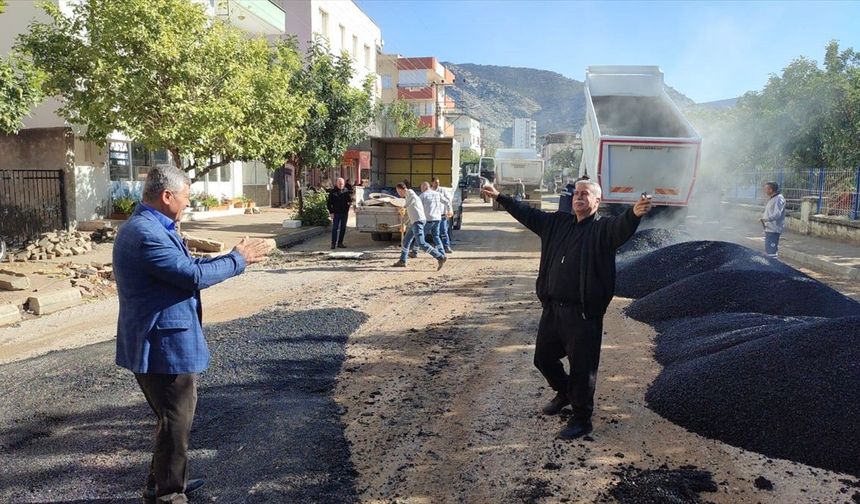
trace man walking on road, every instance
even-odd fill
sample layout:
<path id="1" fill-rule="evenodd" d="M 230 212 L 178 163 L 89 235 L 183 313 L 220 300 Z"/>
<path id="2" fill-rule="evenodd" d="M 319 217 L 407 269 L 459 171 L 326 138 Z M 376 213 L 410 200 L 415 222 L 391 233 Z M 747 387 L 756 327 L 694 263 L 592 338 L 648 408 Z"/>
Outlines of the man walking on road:
<path id="1" fill-rule="evenodd" d="M 440 236 L 443 246 L 444 253 L 447 254 L 453 253 L 451 246 L 450 231 L 449 231 L 451 224 L 450 220 L 453 216 L 453 203 L 451 198 L 444 189 L 440 189 L 439 178 L 434 176 L 432 177 L 430 185 L 432 190 L 437 192 L 441 195 L 442 199 L 444 214 L 440 222 Z"/>
<path id="2" fill-rule="evenodd" d="M 247 265 L 264 260 L 270 248 L 265 241 L 244 239 L 228 254 L 214 258 L 196 259 L 191 257 L 176 229 L 176 225 L 189 202 L 190 180 L 184 172 L 172 166 L 151 168 L 144 183 L 143 200 L 117 234 L 113 251 L 113 269 L 116 279 L 119 302 L 116 350 L 116 364 L 132 371 L 146 399 L 157 418 L 154 450 L 143 496 L 147 502 L 187 503 L 186 495 L 203 485 L 203 479 L 188 480 L 187 454 L 191 427 L 197 402 L 197 374 L 208 367 L 209 353 L 203 334 L 200 290 L 242 273 Z"/>
<path id="3" fill-rule="evenodd" d="M 352 187 L 346 187 L 344 178 L 338 178 L 335 183 L 335 187 L 328 191 L 327 205 L 332 223 L 331 249 L 340 248 L 346 248 L 343 242 L 345 235 L 348 214 L 352 201 Z"/>
<path id="4" fill-rule="evenodd" d="M 784 229 L 786 200 L 780 192 L 777 182 L 766 182 L 763 188 L 764 192 L 769 198 L 767 202 L 761 219 L 760 220 L 765 232 L 765 251 L 768 256 L 774 258 L 778 258 L 778 247 L 780 236 Z"/>
<path id="5" fill-rule="evenodd" d="M 446 261 L 446 257 L 436 249 L 427 243 L 424 236 L 424 229 L 426 221 L 424 206 L 418 195 L 412 189 L 407 189 L 405 184 L 400 183 L 396 185 L 396 189 L 399 196 L 406 199 L 406 204 L 404 209 L 410 222 L 409 227 L 404 236 L 402 246 L 401 255 L 399 260 L 392 265 L 395 267 L 405 267 L 409 251 L 413 240 L 417 240 L 418 245 L 437 260 L 437 271 L 442 268 Z"/>
<path id="6" fill-rule="evenodd" d="M 600 186 L 591 180 L 580 180 L 576 184 L 573 196 L 573 214 L 561 212 L 547 213 L 499 193 L 492 185 L 482 187 L 482 193 L 498 201 L 511 215 L 541 238 L 540 266 L 536 286 L 537 295 L 543 307 L 536 340 L 534 363 L 557 394 L 542 410 L 543 414 L 554 415 L 569 403 L 574 411 L 567 426 L 558 433 L 557 438 L 572 440 L 592 432 L 593 401 L 603 330 L 603 316 L 614 294 L 615 284 L 615 251 L 635 233 L 641 219 L 651 208 L 650 197 L 643 196 L 635 205 L 620 216 L 600 218 L 596 215 L 602 194 Z M 567 356 L 571 374 L 566 373 L 560 359 Z"/>

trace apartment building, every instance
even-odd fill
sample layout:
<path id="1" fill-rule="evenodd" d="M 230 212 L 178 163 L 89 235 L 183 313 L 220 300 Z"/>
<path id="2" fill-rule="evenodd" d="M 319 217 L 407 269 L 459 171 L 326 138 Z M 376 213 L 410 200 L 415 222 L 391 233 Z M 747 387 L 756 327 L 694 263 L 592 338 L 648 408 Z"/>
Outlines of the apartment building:
<path id="1" fill-rule="evenodd" d="M 536 123 L 534 120 L 526 118 L 516 118 L 513 125 L 512 148 L 537 150 Z"/>
<path id="2" fill-rule="evenodd" d="M 378 67 L 381 83 L 381 97 L 383 103 L 391 103 L 397 100 L 403 100 L 411 106 L 413 111 L 429 129 L 427 136 L 440 136 L 453 137 L 455 133 L 454 125 L 447 120 L 444 112 L 454 107 L 454 100 L 446 94 L 446 87 L 453 84 L 455 76 L 434 57 L 405 57 L 395 54 L 381 54 L 379 58 Z"/>
<path id="3" fill-rule="evenodd" d="M 20 200 L 38 210 L 48 227 L 59 228 L 74 226 L 76 222 L 106 217 L 111 211 L 111 195 L 120 192 L 138 192 L 150 167 L 172 162 L 167 151 L 151 151 L 121 132 L 113 132 L 107 139 L 107 146 L 102 148 L 78 138 L 80 127 L 67 122 L 56 113 L 59 103 L 55 98 L 48 98 L 23 120 L 24 128 L 15 135 L 0 135 L 0 168 L 4 174 L 4 190 L 20 190 Z M 211 16 L 220 18 L 251 35 L 277 37 L 285 35 L 285 12 L 275 0 L 192 0 L 205 6 Z M 191 187 L 193 192 L 204 192 L 219 197 L 237 197 L 247 189 L 259 204 L 268 205 L 267 177 L 249 177 L 242 162 L 233 162 L 209 173 Z M 0 54 L 8 54 L 17 36 L 25 31 L 33 19 L 49 20 L 36 1 L 7 2 L 5 14 L 0 15 Z M 50 0 L 65 13 L 70 13 L 77 0 Z"/>
<path id="4" fill-rule="evenodd" d="M 462 114 L 451 121 L 454 125 L 455 137 L 459 143 L 462 149 L 467 149 L 472 151 L 478 155 L 482 155 L 481 125 L 479 121 L 471 117 Z"/>

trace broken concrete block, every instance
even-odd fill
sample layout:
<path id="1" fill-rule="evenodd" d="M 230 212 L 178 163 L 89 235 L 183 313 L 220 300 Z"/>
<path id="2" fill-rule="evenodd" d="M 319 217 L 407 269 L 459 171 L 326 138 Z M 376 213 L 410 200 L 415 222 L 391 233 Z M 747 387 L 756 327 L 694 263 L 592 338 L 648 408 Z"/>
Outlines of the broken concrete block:
<path id="1" fill-rule="evenodd" d="M 28 277 L 23 274 L 6 270 L 0 270 L 0 290 L 27 290 L 30 286 L 30 282 Z"/>
<path id="2" fill-rule="evenodd" d="M 29 310 L 33 311 L 36 315 L 43 315 L 51 313 L 79 304 L 82 300 L 80 291 L 76 288 L 66 288 L 61 290 L 45 293 L 41 293 L 35 296 L 29 297 L 27 303 Z"/>
<path id="3" fill-rule="evenodd" d="M 282 224 L 283 228 L 297 228 L 301 227 L 301 220 L 297 220 L 285 219 Z"/>
<path id="4" fill-rule="evenodd" d="M 80 246 L 73 246 L 75 247 L 71 247 L 71 252 L 75 255 L 81 255 L 86 254 L 87 250 L 84 247 Z"/>
<path id="5" fill-rule="evenodd" d="M 21 315 L 20 311 L 16 305 L 8 304 L 0 304 L 0 326 L 5 325 L 12 324 L 17 322 L 21 320 Z"/>
<path id="6" fill-rule="evenodd" d="M 224 250 L 224 243 L 222 242 L 189 236 L 186 237 L 186 245 L 190 248 L 192 248 L 202 252 L 220 252 Z"/>

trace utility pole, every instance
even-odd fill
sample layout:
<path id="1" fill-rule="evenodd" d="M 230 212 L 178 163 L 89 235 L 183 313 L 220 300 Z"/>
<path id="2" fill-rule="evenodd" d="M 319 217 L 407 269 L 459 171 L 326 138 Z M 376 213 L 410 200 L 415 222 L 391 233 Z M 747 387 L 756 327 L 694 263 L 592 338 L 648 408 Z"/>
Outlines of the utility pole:
<path id="1" fill-rule="evenodd" d="M 444 101 L 441 100 L 442 95 L 439 91 L 440 86 L 444 92 L 444 87 L 453 85 L 453 83 L 447 83 L 444 79 L 440 81 L 433 81 L 432 85 L 434 89 L 435 101 L 435 111 L 436 133 L 437 137 L 444 137 L 444 130 L 442 126 L 443 110 Z"/>

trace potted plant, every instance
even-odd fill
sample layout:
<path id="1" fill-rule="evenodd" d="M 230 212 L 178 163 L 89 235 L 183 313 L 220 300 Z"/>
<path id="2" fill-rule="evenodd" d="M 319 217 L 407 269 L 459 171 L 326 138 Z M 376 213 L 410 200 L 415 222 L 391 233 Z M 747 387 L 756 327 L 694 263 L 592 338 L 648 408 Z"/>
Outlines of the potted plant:
<path id="1" fill-rule="evenodd" d="M 231 202 L 233 208 L 244 208 L 245 204 L 244 200 L 244 196 L 239 196 L 241 197 L 233 198 Z"/>
<path id="2" fill-rule="evenodd" d="M 133 211 L 136 204 L 136 201 L 130 197 L 124 196 L 126 197 L 120 197 L 113 200 L 113 211 L 110 217 L 111 219 L 122 220 L 127 219 Z"/>
<path id="3" fill-rule="evenodd" d="M 219 200 L 215 197 L 207 194 L 204 194 L 201 199 L 201 203 L 206 210 L 215 210 L 219 204 Z"/>
<path id="4" fill-rule="evenodd" d="M 251 199 L 244 195 L 243 195 L 239 197 L 239 198 L 245 208 L 252 208 L 255 206 L 255 202 Z"/>

